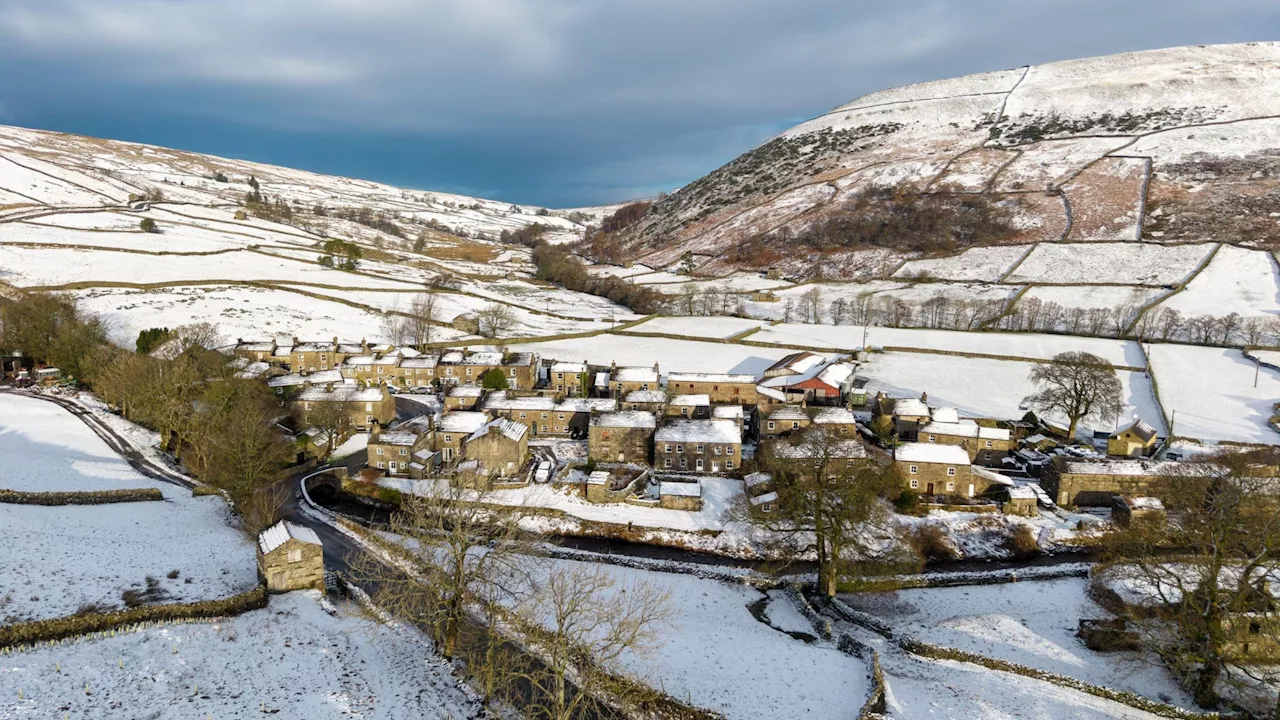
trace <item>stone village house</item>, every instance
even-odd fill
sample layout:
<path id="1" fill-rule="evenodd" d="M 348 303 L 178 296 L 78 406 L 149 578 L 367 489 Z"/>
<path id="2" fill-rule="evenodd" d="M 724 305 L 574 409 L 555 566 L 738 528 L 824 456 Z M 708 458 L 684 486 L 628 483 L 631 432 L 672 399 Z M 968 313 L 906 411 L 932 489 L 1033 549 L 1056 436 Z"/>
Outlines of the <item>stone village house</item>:
<path id="1" fill-rule="evenodd" d="M 1157 437 L 1157 430 L 1153 427 L 1140 419 L 1135 419 L 1131 424 L 1110 434 L 1107 440 L 1107 454 L 1112 456 L 1133 457 L 1138 458 L 1151 456 L 1156 449 Z"/>
<path id="2" fill-rule="evenodd" d="M 950 495 L 972 498 L 985 494 L 992 484 L 1005 484 L 998 474 L 971 465 L 968 454 L 961 446 L 929 443 L 906 443 L 894 448 L 895 467 L 903 483 L 903 487 L 924 496 Z"/>
<path id="3" fill-rule="evenodd" d="M 269 591 L 275 593 L 306 589 L 324 589 L 324 577 L 323 547 L 315 531 L 310 528 L 282 520 L 259 534 L 256 554 L 259 572 Z"/>
<path id="4" fill-rule="evenodd" d="M 591 419 L 588 437 L 589 458 L 597 462 L 608 463 L 627 463 L 648 465 L 652 463 L 652 447 L 657 424 L 656 418 L 652 413 L 641 411 L 624 411 L 597 415 Z"/>
<path id="5" fill-rule="evenodd" d="M 662 470 L 688 472 L 701 472 L 718 473 L 733 472 L 741 467 L 741 435 L 737 424 L 729 420 L 694 420 L 676 419 L 655 431 L 655 466 Z"/>
<path id="6" fill-rule="evenodd" d="M 421 433 L 405 429 L 385 430 L 375 423 L 368 441 L 366 466 L 381 471 L 390 476 L 408 476 L 415 454 L 430 447 L 432 438 L 430 433 Z"/>
<path id="7" fill-rule="evenodd" d="M 305 425 L 311 425 L 317 411 L 321 405 L 328 403 L 341 403 L 349 417 L 350 424 L 357 429 L 364 430 L 371 428 L 375 423 L 388 424 L 397 417 L 394 398 L 387 390 L 385 386 L 367 388 L 352 384 L 330 384 L 323 387 L 307 387 L 301 391 L 293 402 L 295 412 Z"/>
<path id="8" fill-rule="evenodd" d="M 489 422 L 489 418 L 482 412 L 461 411 L 444 414 L 440 419 L 434 435 L 433 449 L 441 454 L 441 461 L 448 464 L 458 461 L 463 455 L 463 448 L 468 437 Z"/>
<path id="9" fill-rule="evenodd" d="M 529 432 L 526 426 L 503 418 L 499 418 L 488 422 L 469 435 L 464 442 L 463 453 L 466 459 L 478 462 L 482 471 L 478 474 L 492 478 L 514 478 L 520 475 L 529 456 L 528 449 Z"/>
<path id="10" fill-rule="evenodd" d="M 707 395 L 712 404 L 737 404 L 753 406 L 757 404 L 756 376 L 748 374 L 678 373 L 671 373 L 668 377 L 667 389 L 670 394 Z"/>

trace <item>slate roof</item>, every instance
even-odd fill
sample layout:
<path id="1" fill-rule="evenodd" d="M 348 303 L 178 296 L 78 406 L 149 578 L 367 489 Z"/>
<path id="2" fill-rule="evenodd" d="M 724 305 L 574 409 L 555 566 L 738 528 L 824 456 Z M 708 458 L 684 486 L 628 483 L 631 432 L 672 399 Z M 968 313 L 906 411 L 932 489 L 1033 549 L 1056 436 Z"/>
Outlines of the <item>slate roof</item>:
<path id="1" fill-rule="evenodd" d="M 259 547 L 264 554 L 268 554 L 281 546 L 291 538 L 308 544 L 321 545 L 321 541 L 313 529 L 282 520 L 260 534 L 258 539 Z"/>

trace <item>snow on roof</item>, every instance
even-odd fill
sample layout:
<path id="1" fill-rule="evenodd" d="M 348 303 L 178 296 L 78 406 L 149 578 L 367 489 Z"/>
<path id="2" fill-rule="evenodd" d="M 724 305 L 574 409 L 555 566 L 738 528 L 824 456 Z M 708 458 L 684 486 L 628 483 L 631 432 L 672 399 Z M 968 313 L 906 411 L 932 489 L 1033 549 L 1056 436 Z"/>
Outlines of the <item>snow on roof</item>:
<path id="1" fill-rule="evenodd" d="M 275 351 L 273 352 L 272 357 L 279 358 L 287 358 L 292 354 L 293 346 L 289 345 L 282 345 L 276 347 Z"/>
<path id="2" fill-rule="evenodd" d="M 612 380 L 618 382 L 632 383 L 639 382 L 657 383 L 659 378 L 658 370 L 652 367 L 617 367 L 612 370 Z"/>
<path id="3" fill-rule="evenodd" d="M 471 433 L 484 425 L 489 420 L 483 412 L 453 412 L 443 415 L 439 421 L 438 430 L 442 432 L 459 433 Z"/>
<path id="4" fill-rule="evenodd" d="M 754 384 L 757 376 L 748 374 L 706 373 L 671 373 L 668 377 L 668 382 L 716 383 L 733 384 Z"/>
<path id="5" fill-rule="evenodd" d="M 604 413 L 593 418 L 591 424 L 598 427 L 611 428 L 656 428 L 656 418 L 652 413 L 644 411 L 624 411 Z"/>
<path id="6" fill-rule="evenodd" d="M 305 342 L 294 345 L 291 352 L 332 352 L 334 349 L 334 344 L 331 342 Z"/>
<path id="7" fill-rule="evenodd" d="M 313 529 L 282 520 L 261 533 L 258 538 L 259 546 L 263 554 L 268 554 L 277 549 L 291 538 L 308 544 L 321 545 L 321 541 Z"/>
<path id="8" fill-rule="evenodd" d="M 817 374 L 817 379 L 834 387 L 838 387 L 847 381 L 854 373 L 854 367 L 847 363 L 840 362 L 831 364 Z"/>
<path id="9" fill-rule="evenodd" d="M 486 410 L 552 411 L 556 404 L 554 398 L 537 396 L 531 397 L 510 397 L 504 392 L 497 392 L 490 395 L 484 406 Z"/>
<path id="10" fill-rule="evenodd" d="M 588 368 L 586 363 L 556 362 L 550 367 L 550 372 L 555 373 L 581 374 L 586 373 Z"/>
<path id="11" fill-rule="evenodd" d="M 1006 489 L 1010 499 L 1026 499 L 1035 500 L 1037 496 L 1032 488 L 1024 486 L 1012 486 Z"/>
<path id="12" fill-rule="evenodd" d="M 766 503 L 778 501 L 778 493 L 775 491 L 771 491 L 749 499 L 750 505 L 760 505 Z"/>
<path id="13" fill-rule="evenodd" d="M 785 401 L 786 397 L 782 392 L 773 389 L 762 385 L 757 385 L 756 390 L 758 395 L 762 397 L 778 401 Z"/>
<path id="14" fill-rule="evenodd" d="M 710 405 L 710 400 L 709 395 L 703 394 L 684 394 L 675 396 L 670 400 L 669 404 L 675 406 L 690 406 L 701 407 Z"/>
<path id="15" fill-rule="evenodd" d="M 401 361 L 401 367 L 414 369 L 421 368 L 433 368 L 438 364 L 439 356 L 431 355 L 425 355 L 416 357 L 407 357 Z"/>
<path id="16" fill-rule="evenodd" d="M 766 372 L 785 369 L 797 374 L 805 372 L 814 366 L 819 365 L 824 361 L 823 357 L 814 353 L 806 351 L 802 351 L 786 356 L 773 365 L 768 368 Z"/>
<path id="17" fill-rule="evenodd" d="M 804 442 L 794 445 L 785 442 L 774 444 L 773 451 L 776 457 L 787 459 L 808 459 L 825 453 L 827 457 L 841 459 L 861 459 L 867 457 L 866 447 L 857 439 L 844 439 L 832 443 L 828 446 L 821 442 Z"/>
<path id="18" fill-rule="evenodd" d="M 803 409 L 797 406 L 785 405 L 774 409 L 766 417 L 770 420 L 780 420 L 785 421 L 804 420 L 806 421 L 810 419 Z"/>
<path id="19" fill-rule="evenodd" d="M 387 431 L 379 433 L 376 437 L 369 440 L 369 444 L 378 444 L 402 446 L 411 446 L 417 442 L 419 436 L 415 432 L 398 430 L 396 431 Z"/>
<path id="20" fill-rule="evenodd" d="M 971 473 L 976 476 L 983 478 L 994 484 L 1010 486 L 1014 485 L 1013 480 L 1006 476 L 983 467 L 975 465 L 971 467 Z"/>
<path id="21" fill-rule="evenodd" d="M 586 482 L 591 485 L 607 485 L 610 480 L 610 473 L 607 471 L 600 470 L 591 472 L 589 475 Z"/>
<path id="22" fill-rule="evenodd" d="M 473 384 L 460 384 L 450 389 L 449 393 L 449 397 L 455 397 L 478 398 L 483 394 L 483 390 L 480 386 Z"/>
<path id="23" fill-rule="evenodd" d="M 440 356 L 439 362 L 449 364 L 458 364 L 462 362 L 464 358 L 462 351 L 458 350 L 452 350 L 444 353 Z"/>
<path id="24" fill-rule="evenodd" d="M 1164 505 L 1160 499 L 1153 497 L 1124 497 L 1126 503 L 1131 509 L 1152 510 L 1165 510 Z"/>
<path id="25" fill-rule="evenodd" d="M 499 418 L 489 422 L 477 429 L 468 437 L 468 441 L 476 440 L 492 432 L 497 432 L 514 441 L 518 441 L 526 435 L 528 429 L 525 425 L 503 418 Z"/>
<path id="26" fill-rule="evenodd" d="M 897 448 L 895 452 L 895 459 L 902 462 L 921 463 L 932 463 L 952 465 L 970 465 L 969 455 L 962 447 L 955 445 L 928 443 L 905 443 Z"/>
<path id="27" fill-rule="evenodd" d="M 266 373 L 271 368 L 266 362 L 254 362 L 248 364 L 236 373 L 236 377 L 242 379 L 254 379 L 259 377 Z"/>
<path id="28" fill-rule="evenodd" d="M 530 366 L 534 364 L 534 354 L 529 352 L 516 352 L 511 353 L 504 357 L 503 364 L 506 367 L 515 367 Z"/>
<path id="29" fill-rule="evenodd" d="M 750 488 L 765 484 L 772 482 L 772 477 L 768 473 L 758 472 L 747 475 L 744 479 L 745 487 Z"/>
<path id="30" fill-rule="evenodd" d="M 918 398 L 899 398 L 893 400 L 892 407 L 892 414 L 897 416 L 920 417 L 930 417 L 930 411 L 926 403 Z"/>
<path id="31" fill-rule="evenodd" d="M 1150 441 L 1156 437 L 1158 431 L 1152 426 L 1140 419 L 1134 419 L 1132 423 L 1118 429 L 1110 435 L 1110 438 L 1115 438 L 1127 431 L 1131 431 L 1138 436 L 1144 441 Z"/>
<path id="32" fill-rule="evenodd" d="M 611 412 L 617 409 L 617 402 L 610 398 L 568 398 L 554 405 L 555 412 L 587 413 L 592 412 Z"/>
<path id="33" fill-rule="evenodd" d="M 729 420 L 699 420 L 677 419 L 656 430 L 655 440 L 659 442 L 696 442 L 737 444 L 741 442 L 741 432 L 736 422 Z"/>
<path id="34" fill-rule="evenodd" d="M 470 365 L 493 366 L 499 366 L 503 364 L 503 353 L 499 352 L 485 351 L 467 354 L 463 359 L 462 364 Z"/>
<path id="35" fill-rule="evenodd" d="M 725 405 L 712 408 L 712 419 L 719 419 L 741 420 L 745 418 L 745 409 L 739 405 Z"/>
<path id="36" fill-rule="evenodd" d="M 932 416 L 932 420 L 936 423 L 950 423 L 952 424 L 960 422 L 958 411 L 954 408 L 946 407 L 948 408 L 938 408 L 933 411 Z"/>
<path id="37" fill-rule="evenodd" d="M 327 386 L 312 386 L 305 389 L 299 394 L 299 399 L 303 401 L 316 402 L 374 402 L 381 401 L 384 397 L 384 390 L 380 387 L 366 388 L 350 384 L 334 385 L 331 391 Z"/>
<path id="38" fill-rule="evenodd" d="M 635 390 L 628 393 L 625 397 L 625 402 L 636 403 L 662 403 L 666 402 L 666 393 L 661 390 Z"/>
<path id="39" fill-rule="evenodd" d="M 1009 429 L 982 427 L 971 421 L 952 423 L 944 423 L 935 421 L 922 426 L 919 431 L 920 434 L 926 434 L 1000 440 L 1009 440 L 1011 436 Z"/>
<path id="40" fill-rule="evenodd" d="M 698 482 L 681 482 L 665 481 L 660 483 L 659 488 L 659 496 L 698 497 L 702 497 L 701 484 Z"/>
<path id="41" fill-rule="evenodd" d="M 846 424 L 851 425 L 856 423 L 856 417 L 853 412 L 845 408 L 839 407 L 828 407 L 822 409 L 817 412 L 813 419 L 814 424 Z"/>
<path id="42" fill-rule="evenodd" d="M 595 373 L 594 386 L 597 388 L 606 388 L 610 382 L 611 374 L 605 371 Z"/>
<path id="43" fill-rule="evenodd" d="M 377 357 L 370 355 L 358 355 L 356 356 L 351 356 L 346 359 L 343 364 L 346 365 L 369 365 L 373 364 Z"/>
<path id="44" fill-rule="evenodd" d="M 245 342 L 236 346 L 237 350 L 249 352 L 273 352 L 275 348 L 275 344 L 271 342 Z"/>
<path id="45" fill-rule="evenodd" d="M 1041 433 L 1037 433 L 1026 438 L 1025 437 L 1025 441 L 1030 444 L 1037 444 L 1052 439 L 1047 436 Z"/>

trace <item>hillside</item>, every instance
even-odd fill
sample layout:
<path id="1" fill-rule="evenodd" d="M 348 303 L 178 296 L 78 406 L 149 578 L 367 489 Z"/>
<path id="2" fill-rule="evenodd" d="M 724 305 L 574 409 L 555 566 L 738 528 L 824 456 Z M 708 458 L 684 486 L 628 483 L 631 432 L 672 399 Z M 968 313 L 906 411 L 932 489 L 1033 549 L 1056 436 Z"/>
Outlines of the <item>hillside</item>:
<path id="1" fill-rule="evenodd" d="M 239 337 L 306 336 L 355 340 L 381 336 L 385 312 L 408 306 L 428 283 L 441 289 L 435 317 L 443 325 L 495 303 L 507 306 L 514 317 L 513 336 L 541 336 L 600 329 L 602 319 L 635 317 L 628 310 L 600 298 L 567 291 L 535 280 L 528 249 L 499 241 L 502 234 L 541 224 L 551 242 L 574 240 L 610 208 L 558 211 L 434 192 L 401 189 L 380 184 L 143 145 L 0 126 L 0 295 L 15 288 L 57 290 L 75 294 L 83 307 L 104 317 L 115 341 L 130 347 L 141 329 L 204 321 L 216 323 L 228 343 Z M 326 242 L 342 241 L 335 263 L 341 265 L 347 247 L 357 247 L 361 258 L 349 272 L 326 263 Z M 466 333 L 442 326 L 435 339 L 467 341 Z M 157 232 L 141 229 L 149 219 Z"/>
<path id="2" fill-rule="evenodd" d="M 723 276 L 736 270 L 773 268 L 790 277 L 854 280 L 887 277 L 906 260 L 950 254 L 972 245 L 1117 242 L 1173 244 L 1218 241 L 1267 250 L 1280 246 L 1280 100 L 1280 43 L 1186 47 L 1061 62 L 907 86 L 866 95 L 795 127 L 655 203 L 641 221 L 612 239 L 614 254 L 656 268 L 668 268 L 687 252 L 694 253 L 698 275 Z M 878 225 L 869 231 L 857 221 L 871 215 Z"/>

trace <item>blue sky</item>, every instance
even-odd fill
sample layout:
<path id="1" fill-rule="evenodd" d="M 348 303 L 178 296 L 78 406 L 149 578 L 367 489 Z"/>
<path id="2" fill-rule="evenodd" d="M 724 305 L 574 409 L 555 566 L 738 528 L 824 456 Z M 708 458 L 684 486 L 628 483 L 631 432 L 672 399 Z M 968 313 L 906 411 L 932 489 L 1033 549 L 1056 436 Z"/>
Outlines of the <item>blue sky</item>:
<path id="1" fill-rule="evenodd" d="M 0 0 L 0 123 L 137 141 L 393 183 L 558 207 L 607 203 L 672 189 L 728 161 L 780 130 L 867 92 L 906 83 L 1069 58 L 1178 45 L 1275 39 L 1280 33 L 1280 3 L 1270 0 L 950 0 L 498 0 Z"/>

